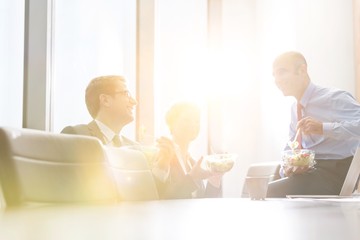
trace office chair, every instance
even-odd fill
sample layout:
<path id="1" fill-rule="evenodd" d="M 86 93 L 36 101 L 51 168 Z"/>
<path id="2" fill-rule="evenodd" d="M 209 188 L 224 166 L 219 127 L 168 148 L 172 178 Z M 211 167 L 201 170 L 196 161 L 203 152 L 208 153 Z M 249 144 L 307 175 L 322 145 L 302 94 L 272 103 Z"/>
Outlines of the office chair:
<path id="1" fill-rule="evenodd" d="M 105 158 L 101 143 L 98 139 L 86 136 L 62 134 L 58 134 L 37 130 L 0 127 L 0 182 L 6 207 L 17 207 L 35 204 L 53 203 L 113 203 L 118 201 L 118 196 L 113 178 Z"/>
<path id="2" fill-rule="evenodd" d="M 116 182 L 118 192 L 121 199 L 125 201 L 135 201 L 158 200 L 159 197 L 155 181 L 147 160 L 145 152 L 143 153 L 140 146 L 128 146 L 117 148 L 104 146 L 104 151 Z"/>
<path id="3" fill-rule="evenodd" d="M 273 181 L 280 178 L 279 173 L 280 168 L 282 164 L 278 161 L 271 161 L 269 162 L 263 162 L 251 164 L 248 169 L 246 176 L 248 178 L 266 178 L 270 179 L 267 181 Z M 245 177 L 245 181 L 243 185 L 242 193 L 242 197 L 249 197 L 247 186 L 247 180 Z"/>

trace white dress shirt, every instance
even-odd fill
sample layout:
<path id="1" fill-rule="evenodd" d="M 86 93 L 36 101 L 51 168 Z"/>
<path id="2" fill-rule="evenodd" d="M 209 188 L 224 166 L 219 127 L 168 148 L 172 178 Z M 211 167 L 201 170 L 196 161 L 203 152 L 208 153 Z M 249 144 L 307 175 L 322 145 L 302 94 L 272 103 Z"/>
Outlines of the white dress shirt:
<path id="1" fill-rule="evenodd" d="M 103 134 L 105 138 L 105 145 L 108 146 L 114 146 L 113 139 L 116 134 L 116 133 L 112 131 L 109 127 L 100 121 L 95 119 L 95 121 L 98 126 L 100 130 Z M 122 137 L 123 136 L 119 135 L 120 142 L 123 142 Z"/>

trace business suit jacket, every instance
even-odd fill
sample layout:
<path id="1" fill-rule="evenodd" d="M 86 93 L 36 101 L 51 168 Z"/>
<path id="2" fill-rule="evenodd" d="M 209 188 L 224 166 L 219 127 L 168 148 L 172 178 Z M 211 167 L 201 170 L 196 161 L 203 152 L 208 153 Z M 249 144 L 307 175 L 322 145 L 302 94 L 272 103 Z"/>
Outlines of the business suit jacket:
<path id="1" fill-rule="evenodd" d="M 97 138 L 104 144 L 106 144 L 106 140 L 105 137 L 98 126 L 94 120 L 87 124 L 81 124 L 73 126 L 68 126 L 64 128 L 61 132 L 62 133 L 80 135 L 92 136 Z M 122 143 L 124 146 L 133 145 L 138 145 L 138 143 L 127 138 L 123 136 L 122 137 Z"/>
<path id="2" fill-rule="evenodd" d="M 198 190 L 197 197 L 219 197 L 221 194 L 221 189 L 213 187 L 210 183 L 205 189 L 200 181 L 195 181 L 189 176 L 184 173 L 180 164 L 177 158 L 174 158 L 171 165 L 169 177 L 165 182 L 161 182 L 160 180 L 155 177 L 154 178 L 156 182 L 160 198 L 165 199 L 192 198 L 192 192 Z M 106 144 L 105 136 L 102 133 L 95 121 L 94 120 L 87 124 L 83 124 L 72 126 L 68 126 L 63 129 L 61 133 L 81 135 L 92 136 L 97 138 L 104 144 Z M 125 146 L 129 146 L 138 145 L 140 144 L 127 138 L 122 136 L 123 144 Z M 191 159 L 191 163 L 193 166 L 195 162 Z"/>
<path id="3" fill-rule="evenodd" d="M 189 175 L 185 174 L 182 168 L 178 159 L 174 157 L 171 162 L 170 171 L 168 179 L 164 182 L 157 181 L 158 187 L 159 195 L 161 199 L 181 199 L 188 198 L 221 197 L 222 193 L 222 187 L 217 188 L 208 183 L 205 187 L 201 180 L 193 180 Z M 193 159 L 190 159 L 191 165 L 194 166 L 195 162 Z M 196 190 L 196 196 L 191 195 Z"/>

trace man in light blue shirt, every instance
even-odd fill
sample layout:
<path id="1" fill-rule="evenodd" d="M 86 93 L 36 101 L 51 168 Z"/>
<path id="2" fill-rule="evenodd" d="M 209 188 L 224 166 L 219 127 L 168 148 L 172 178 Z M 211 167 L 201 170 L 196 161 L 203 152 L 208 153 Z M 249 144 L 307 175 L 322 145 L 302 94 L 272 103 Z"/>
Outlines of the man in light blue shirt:
<path id="1" fill-rule="evenodd" d="M 284 96 L 291 96 L 296 99 L 296 103 L 292 106 L 291 113 L 290 135 L 293 140 L 298 129 L 302 137 L 300 143 L 302 148 L 314 150 L 317 164 L 315 170 L 305 167 L 296 168 L 292 167 L 283 167 L 280 174 L 286 177 L 270 183 L 268 190 L 268 197 L 284 197 L 287 195 L 311 195 L 316 194 L 320 195 L 339 194 L 354 154 L 360 142 L 360 105 L 350 93 L 341 90 L 321 87 L 312 83 L 308 74 L 306 61 L 302 54 L 295 52 L 286 52 L 275 59 L 273 66 L 273 74 L 277 87 L 283 92 Z M 301 105 L 302 113 L 302 119 L 298 121 L 297 104 Z M 289 150 L 289 145 L 284 148 Z"/>

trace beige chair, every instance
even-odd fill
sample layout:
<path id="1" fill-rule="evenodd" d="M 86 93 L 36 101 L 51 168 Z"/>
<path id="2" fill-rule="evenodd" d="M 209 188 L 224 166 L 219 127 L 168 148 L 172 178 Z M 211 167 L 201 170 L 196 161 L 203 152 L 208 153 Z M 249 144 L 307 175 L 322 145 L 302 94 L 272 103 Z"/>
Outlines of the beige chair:
<path id="1" fill-rule="evenodd" d="M 247 187 L 247 178 L 268 178 L 269 182 L 280 178 L 279 173 L 280 168 L 281 164 L 279 161 L 273 161 L 269 162 L 263 162 L 251 164 L 248 169 L 243 187 L 242 193 L 242 197 L 249 197 L 249 195 Z"/>
<path id="2" fill-rule="evenodd" d="M 24 129 L 17 129 L 2 127 L 0 130 L 0 182 L 6 207 L 17 207 L 31 204 L 56 203 L 113 203 L 119 200 L 113 177 L 108 167 L 100 141 L 96 138 L 76 135 L 58 134 L 38 130 Z"/>
<path id="3" fill-rule="evenodd" d="M 104 149 L 117 185 L 117 189 L 121 199 L 125 201 L 134 201 L 157 200 L 159 199 L 157 188 L 154 178 L 147 161 L 146 156 L 141 150 L 140 146 L 136 148 L 132 147 L 125 147 L 117 148 L 104 146 Z"/>

